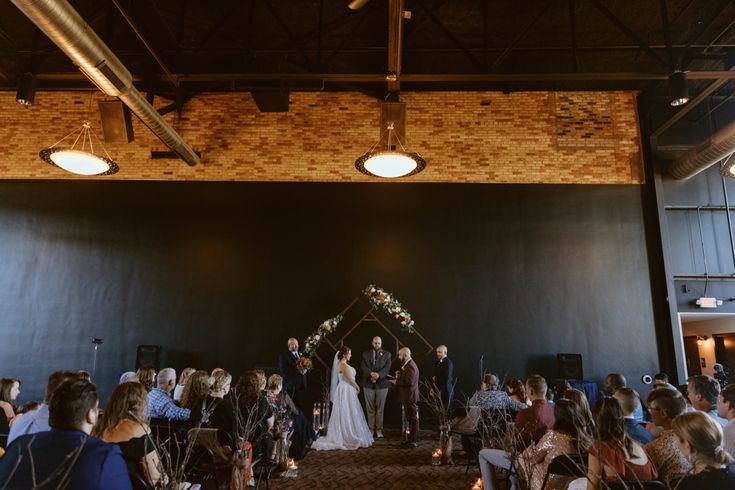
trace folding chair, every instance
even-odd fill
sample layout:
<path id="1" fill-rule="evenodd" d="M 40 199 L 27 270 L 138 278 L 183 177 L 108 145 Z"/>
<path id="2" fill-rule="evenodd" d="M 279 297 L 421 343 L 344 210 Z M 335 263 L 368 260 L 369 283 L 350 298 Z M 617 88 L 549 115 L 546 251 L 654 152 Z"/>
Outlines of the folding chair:
<path id="1" fill-rule="evenodd" d="M 609 490 L 667 490 L 669 487 L 661 481 L 650 480 L 646 481 L 620 481 L 610 482 L 606 484 Z"/>

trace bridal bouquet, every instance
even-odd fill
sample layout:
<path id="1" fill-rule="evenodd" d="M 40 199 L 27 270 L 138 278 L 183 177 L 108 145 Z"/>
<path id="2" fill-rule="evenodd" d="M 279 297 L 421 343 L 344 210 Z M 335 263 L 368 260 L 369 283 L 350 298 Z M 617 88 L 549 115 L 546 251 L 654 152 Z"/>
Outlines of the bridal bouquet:
<path id="1" fill-rule="evenodd" d="M 379 308 L 391 315 L 399 321 L 402 329 L 410 333 L 414 332 L 414 323 L 409 312 L 404 309 L 399 301 L 392 295 L 381 288 L 374 285 L 368 285 L 363 291 L 371 304 L 375 308 Z"/>
<path id="2" fill-rule="evenodd" d="M 296 360 L 296 368 L 302 375 L 307 373 L 308 371 L 312 369 L 313 364 L 310 358 L 305 357 L 301 357 Z"/>

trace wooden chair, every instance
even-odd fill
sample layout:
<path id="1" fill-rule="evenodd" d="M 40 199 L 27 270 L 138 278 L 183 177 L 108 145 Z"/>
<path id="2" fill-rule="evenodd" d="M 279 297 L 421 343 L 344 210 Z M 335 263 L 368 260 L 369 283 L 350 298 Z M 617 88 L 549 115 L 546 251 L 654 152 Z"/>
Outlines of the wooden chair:
<path id="1" fill-rule="evenodd" d="M 541 487 L 542 490 L 546 487 L 547 482 L 550 475 L 558 475 L 576 478 L 586 477 L 587 471 L 587 454 L 581 453 L 573 453 L 571 454 L 563 454 L 554 458 L 549 465 Z"/>

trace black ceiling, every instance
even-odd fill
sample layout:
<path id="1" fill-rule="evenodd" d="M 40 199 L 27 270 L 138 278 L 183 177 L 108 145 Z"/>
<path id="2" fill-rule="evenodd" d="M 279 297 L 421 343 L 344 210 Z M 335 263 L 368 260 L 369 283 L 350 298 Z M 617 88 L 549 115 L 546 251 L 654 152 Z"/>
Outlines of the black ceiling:
<path id="1" fill-rule="evenodd" d="M 704 89 L 718 75 L 699 72 L 725 72 L 735 64 L 735 3 L 731 0 L 406 0 L 406 9 L 412 13 L 404 29 L 402 90 L 640 89 L 665 94 L 665 76 L 676 69 L 689 70 L 692 81 L 693 93 Z M 384 92 L 387 57 L 388 0 L 371 0 L 361 11 L 348 10 L 348 0 L 119 0 L 120 5 L 185 91 L 220 90 L 244 90 L 281 84 L 295 90 L 362 90 L 379 94 Z M 0 89 L 14 90 L 18 74 L 29 71 L 39 74 L 39 88 L 77 88 L 90 87 L 66 56 L 30 23 L 9 0 L 0 0 Z M 72 0 L 72 4 L 134 74 L 141 88 L 166 95 L 173 86 L 161 67 L 127 23 L 112 0 Z M 718 95 L 729 95 L 734 84 L 727 82 L 718 89 Z"/>

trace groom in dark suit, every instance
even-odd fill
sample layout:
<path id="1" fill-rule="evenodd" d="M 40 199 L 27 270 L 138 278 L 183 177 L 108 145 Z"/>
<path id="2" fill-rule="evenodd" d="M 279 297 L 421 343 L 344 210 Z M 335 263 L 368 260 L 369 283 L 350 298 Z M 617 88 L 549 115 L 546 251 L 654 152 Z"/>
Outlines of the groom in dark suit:
<path id="1" fill-rule="evenodd" d="M 362 385 L 364 394 L 368 425 L 378 439 L 383 437 L 383 418 L 385 402 L 388 390 L 391 385 L 387 378 L 391 364 L 391 353 L 382 349 L 382 339 L 377 336 L 372 339 L 372 349 L 363 353 L 361 365 L 362 377 Z"/>
<path id="2" fill-rule="evenodd" d="M 396 372 L 396 379 L 390 381 L 399 388 L 400 401 L 403 407 L 406 418 L 409 424 L 409 433 L 405 444 L 410 447 L 417 447 L 419 425 L 418 412 L 419 390 L 419 372 L 416 364 L 411 357 L 411 350 L 407 347 L 402 347 L 398 353 L 398 358 L 402 365 L 401 369 Z"/>
<path id="3" fill-rule="evenodd" d="M 288 341 L 288 350 L 280 354 L 278 360 L 279 369 L 283 380 L 283 389 L 291 397 L 298 409 L 308 417 L 310 411 L 306 410 L 307 406 L 306 401 L 307 375 L 300 373 L 296 366 L 296 362 L 301 356 L 298 350 L 299 345 L 298 340 L 291 337 Z"/>

